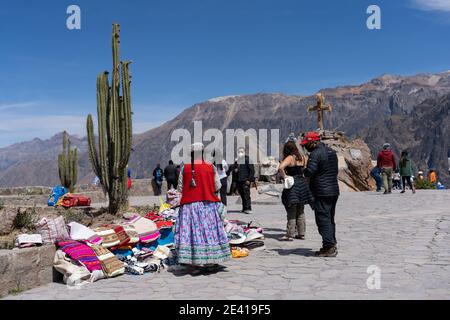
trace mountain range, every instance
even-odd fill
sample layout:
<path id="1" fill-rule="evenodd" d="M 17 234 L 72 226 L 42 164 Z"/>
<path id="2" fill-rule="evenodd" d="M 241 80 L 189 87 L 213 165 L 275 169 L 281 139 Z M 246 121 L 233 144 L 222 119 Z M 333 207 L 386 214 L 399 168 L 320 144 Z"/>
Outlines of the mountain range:
<path id="1" fill-rule="evenodd" d="M 350 138 L 362 138 L 370 147 L 374 160 L 383 142 L 390 142 L 397 156 L 406 148 L 411 154 L 416 170 L 420 169 L 426 171 L 430 168 L 436 169 L 442 181 L 450 183 L 448 168 L 450 125 L 450 71 L 441 73 L 410 76 L 384 75 L 360 85 L 344 86 L 319 90 L 325 97 L 327 103 L 332 105 L 333 111 L 325 113 L 325 129 L 342 131 Z M 134 176 L 138 178 L 150 177 L 155 166 L 160 161 L 164 167 L 170 157 L 170 152 L 175 143 L 170 141 L 173 130 L 183 128 L 193 132 L 193 121 L 203 121 L 203 131 L 209 128 L 230 129 L 279 129 L 282 141 L 292 132 L 297 133 L 316 129 L 316 113 L 306 112 L 308 106 L 316 103 L 315 96 L 288 95 L 277 93 L 257 93 L 259 94 L 221 97 L 196 104 L 186 109 L 173 119 L 156 128 L 134 136 L 132 157 L 130 163 Z M 0 149 L 0 186 L 53 185 L 58 183 L 57 164 L 56 160 L 62 144 L 62 134 L 60 133 L 47 140 L 35 139 L 31 141 L 19 143 Z M 80 152 L 79 161 L 79 182 L 88 182 L 93 178 L 88 157 L 86 139 L 71 136 L 72 144 L 78 147 Z"/>

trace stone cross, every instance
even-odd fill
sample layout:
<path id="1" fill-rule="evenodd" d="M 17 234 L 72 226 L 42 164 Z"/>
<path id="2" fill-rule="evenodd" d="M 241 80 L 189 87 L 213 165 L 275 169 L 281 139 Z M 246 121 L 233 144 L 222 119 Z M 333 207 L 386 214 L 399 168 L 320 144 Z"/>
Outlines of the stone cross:
<path id="1" fill-rule="evenodd" d="M 309 106 L 307 110 L 310 112 L 315 111 L 317 112 L 317 118 L 318 128 L 322 131 L 324 130 L 323 119 L 323 111 L 332 111 L 332 107 L 333 106 L 324 104 L 324 96 L 320 93 L 319 92 L 316 96 L 317 100 L 317 104 L 314 106 Z"/>

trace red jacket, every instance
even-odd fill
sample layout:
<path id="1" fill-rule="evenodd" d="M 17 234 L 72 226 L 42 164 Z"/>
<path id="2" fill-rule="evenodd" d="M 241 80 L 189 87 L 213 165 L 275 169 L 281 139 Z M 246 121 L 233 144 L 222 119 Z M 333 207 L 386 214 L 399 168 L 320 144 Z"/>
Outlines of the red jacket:
<path id="1" fill-rule="evenodd" d="M 194 163 L 195 175 L 196 188 L 191 187 L 192 173 L 191 164 L 185 164 L 183 172 L 183 185 L 181 202 L 180 203 L 181 205 L 196 202 L 206 201 L 213 202 L 220 202 L 220 200 L 215 193 L 215 173 L 213 165 L 205 162 L 200 163 Z"/>
<path id="2" fill-rule="evenodd" d="M 393 169 L 395 172 L 396 168 L 396 164 L 395 157 L 392 151 L 390 150 L 382 150 L 378 155 L 377 162 L 377 166 L 380 168 L 384 168 L 389 167 Z"/>

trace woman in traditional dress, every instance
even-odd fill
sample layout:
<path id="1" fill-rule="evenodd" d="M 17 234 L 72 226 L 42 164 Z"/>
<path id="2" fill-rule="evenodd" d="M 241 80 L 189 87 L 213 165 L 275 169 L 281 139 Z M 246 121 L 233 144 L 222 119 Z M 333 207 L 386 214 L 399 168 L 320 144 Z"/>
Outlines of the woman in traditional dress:
<path id="1" fill-rule="evenodd" d="M 213 268 L 218 267 L 219 264 L 231 258 L 230 247 L 220 212 L 221 203 L 217 193 L 221 187 L 220 180 L 215 167 L 211 164 L 204 161 L 204 146 L 200 143 L 196 143 L 192 145 L 191 154 L 191 163 L 182 166 L 180 173 L 178 188 L 182 195 L 181 199 L 178 219 L 175 228 L 175 247 L 177 251 L 178 263 L 186 265 Z"/>

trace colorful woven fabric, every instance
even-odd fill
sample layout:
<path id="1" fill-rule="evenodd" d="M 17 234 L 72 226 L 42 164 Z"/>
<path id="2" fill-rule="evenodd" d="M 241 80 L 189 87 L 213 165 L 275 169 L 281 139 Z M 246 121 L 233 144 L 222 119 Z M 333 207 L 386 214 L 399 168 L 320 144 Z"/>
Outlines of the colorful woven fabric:
<path id="1" fill-rule="evenodd" d="M 129 243 L 130 239 L 129 235 L 126 232 L 123 227 L 119 225 L 114 227 L 114 231 L 116 234 L 119 240 L 119 242 L 118 246 L 123 246 Z"/>
<path id="2" fill-rule="evenodd" d="M 102 245 L 107 248 L 119 245 L 120 241 L 117 235 L 112 227 L 105 226 L 103 227 L 99 227 L 94 229 L 94 233 L 95 231 L 102 239 Z"/>
<path id="3" fill-rule="evenodd" d="M 218 209 L 218 203 L 204 202 L 196 202 L 180 206 L 179 217 L 175 226 L 175 247 L 177 251 L 178 259 L 178 263 L 192 264 L 194 265 L 217 264 L 229 260 L 231 257 L 229 244 L 227 235 L 224 229 Z"/>
<path id="4" fill-rule="evenodd" d="M 58 247 L 72 259 L 77 261 L 86 267 L 90 271 L 99 270 L 103 270 L 100 262 L 92 248 L 85 244 L 72 240 L 68 240 L 66 241 L 60 241 L 57 243 Z"/>
<path id="5" fill-rule="evenodd" d="M 69 234 L 63 216 L 58 217 L 54 219 L 43 218 L 36 225 L 38 233 L 41 234 L 44 244 L 53 244 L 58 241 L 67 240 L 71 238 Z"/>
<path id="6" fill-rule="evenodd" d="M 114 277 L 125 273 L 125 268 L 124 264 L 120 260 L 116 258 L 116 256 L 107 249 L 101 246 L 97 246 L 93 245 L 92 248 L 100 262 L 101 262 L 101 266 L 103 271 L 107 277 Z"/>
<path id="7" fill-rule="evenodd" d="M 122 226 L 129 237 L 130 239 L 128 243 L 129 244 L 135 244 L 139 242 L 139 235 L 133 225 L 127 224 L 123 224 Z"/>
<path id="8" fill-rule="evenodd" d="M 139 216 L 134 219 L 130 221 L 130 223 L 136 230 L 139 236 L 140 240 L 140 242 L 145 243 L 153 242 L 159 238 L 160 234 L 157 227 L 155 223 L 149 219 L 144 218 Z"/>

